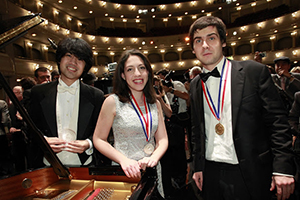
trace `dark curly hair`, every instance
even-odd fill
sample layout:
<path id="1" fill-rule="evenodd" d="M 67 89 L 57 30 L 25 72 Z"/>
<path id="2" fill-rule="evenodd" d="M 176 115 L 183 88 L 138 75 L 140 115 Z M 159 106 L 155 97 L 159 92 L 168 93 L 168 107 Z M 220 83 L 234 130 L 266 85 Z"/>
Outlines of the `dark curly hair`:
<path id="1" fill-rule="evenodd" d="M 155 103 L 156 101 L 155 91 L 153 87 L 153 71 L 151 67 L 151 65 L 147 57 L 140 51 L 135 49 L 124 51 L 120 58 L 117 65 L 114 75 L 113 84 L 113 91 L 119 98 L 121 102 L 129 102 L 130 100 L 130 90 L 128 86 L 126 81 L 122 78 L 122 73 L 124 73 L 125 63 L 131 55 L 134 55 L 140 57 L 143 61 L 147 71 L 149 72 L 148 75 L 148 80 L 143 90 L 145 96 L 148 103 Z"/>

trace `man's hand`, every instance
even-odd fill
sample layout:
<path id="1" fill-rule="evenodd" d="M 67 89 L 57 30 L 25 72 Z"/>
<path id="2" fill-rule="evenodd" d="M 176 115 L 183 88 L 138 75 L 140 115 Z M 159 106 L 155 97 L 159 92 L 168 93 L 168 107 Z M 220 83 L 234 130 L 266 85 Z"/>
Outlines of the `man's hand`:
<path id="1" fill-rule="evenodd" d="M 46 140 L 52 149 L 55 153 L 58 153 L 62 151 L 66 148 L 66 143 L 67 143 L 66 141 L 61 139 L 57 137 L 45 137 Z"/>
<path id="2" fill-rule="evenodd" d="M 273 191 L 275 188 L 276 186 L 277 190 L 277 200 L 284 200 L 289 198 L 291 194 L 293 194 L 295 188 L 295 184 L 294 179 L 293 177 L 283 176 L 277 175 L 275 175 L 272 177 L 272 181 L 270 191 Z"/>
<path id="3" fill-rule="evenodd" d="M 74 140 L 76 141 L 68 142 L 67 141 L 66 148 L 65 150 L 69 152 L 76 153 L 82 153 L 86 151 L 89 147 L 89 142 L 86 140 Z"/>
<path id="4" fill-rule="evenodd" d="M 13 127 L 11 127 L 9 131 L 10 133 L 14 133 L 20 131 L 21 131 L 21 129 L 17 129 Z"/>
<path id="5" fill-rule="evenodd" d="M 200 191 L 202 191 L 203 183 L 203 172 L 196 172 L 193 174 L 193 178 L 196 184 Z"/>
<path id="6" fill-rule="evenodd" d="M 288 77 L 286 78 L 291 78 L 291 75 L 288 71 L 281 69 L 278 70 L 278 75 Z"/>

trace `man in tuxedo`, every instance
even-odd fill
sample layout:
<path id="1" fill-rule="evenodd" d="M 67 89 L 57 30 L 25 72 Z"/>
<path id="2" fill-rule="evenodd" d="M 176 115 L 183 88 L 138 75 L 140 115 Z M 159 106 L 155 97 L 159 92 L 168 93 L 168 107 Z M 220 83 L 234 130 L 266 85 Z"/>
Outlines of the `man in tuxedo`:
<path id="1" fill-rule="evenodd" d="M 30 115 L 37 126 L 41 130 L 50 146 L 60 159 L 64 165 L 89 165 L 93 163 L 93 148 L 92 137 L 99 113 L 104 99 L 104 95 L 102 91 L 94 87 L 89 86 L 81 82 L 80 78 L 89 71 L 93 62 L 93 56 L 91 48 L 86 41 L 79 38 L 66 38 L 59 43 L 56 53 L 56 58 L 60 75 L 58 81 L 38 85 L 32 88 L 30 100 Z M 48 165 L 48 161 L 44 159 L 44 164 Z"/>
<path id="2" fill-rule="evenodd" d="M 194 179 L 198 188 L 202 191 L 205 200 L 233 199 L 254 200 L 271 199 L 271 191 L 277 189 L 277 199 L 288 199 L 294 190 L 294 168 L 291 146 L 292 139 L 285 109 L 273 83 L 269 72 L 266 66 L 254 61 L 230 61 L 223 56 L 222 48 L 226 46 L 226 28 L 223 22 L 219 18 L 211 16 L 205 16 L 198 19 L 191 25 L 189 33 L 193 52 L 203 65 L 203 72 L 192 80 L 190 90 L 192 125 L 192 138 L 194 150 Z"/>

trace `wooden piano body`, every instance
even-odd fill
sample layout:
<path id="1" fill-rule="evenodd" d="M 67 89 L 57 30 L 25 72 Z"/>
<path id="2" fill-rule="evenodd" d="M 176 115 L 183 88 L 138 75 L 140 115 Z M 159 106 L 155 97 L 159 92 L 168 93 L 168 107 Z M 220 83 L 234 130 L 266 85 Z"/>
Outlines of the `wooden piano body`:
<path id="1" fill-rule="evenodd" d="M 104 193 L 109 190 L 111 194 L 101 199 L 122 200 L 130 199 L 131 194 L 135 189 L 139 180 L 135 179 L 130 179 L 123 175 L 117 175 L 113 174 L 109 175 L 90 175 L 90 168 L 69 168 L 71 178 L 59 178 L 52 168 L 48 167 L 21 174 L 0 180 L 0 192 L 2 200 L 16 200 L 22 199 L 27 200 L 40 199 L 38 200 L 47 199 L 66 199 L 81 200 L 85 199 L 95 190 L 100 187 Z M 103 168 L 104 172 L 108 168 Z"/>

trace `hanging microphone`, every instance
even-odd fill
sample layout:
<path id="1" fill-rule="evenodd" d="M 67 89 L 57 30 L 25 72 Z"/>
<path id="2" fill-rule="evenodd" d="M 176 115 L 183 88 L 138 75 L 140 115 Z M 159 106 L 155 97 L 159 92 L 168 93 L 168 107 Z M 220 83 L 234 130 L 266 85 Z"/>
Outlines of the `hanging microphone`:
<path id="1" fill-rule="evenodd" d="M 51 47 L 55 50 L 58 48 L 54 41 L 50 38 L 47 38 L 50 43 Z"/>

